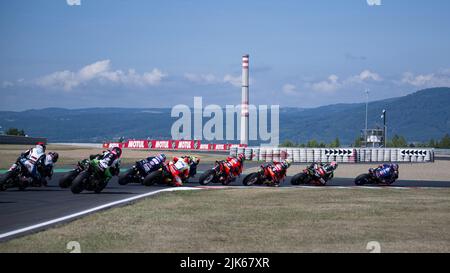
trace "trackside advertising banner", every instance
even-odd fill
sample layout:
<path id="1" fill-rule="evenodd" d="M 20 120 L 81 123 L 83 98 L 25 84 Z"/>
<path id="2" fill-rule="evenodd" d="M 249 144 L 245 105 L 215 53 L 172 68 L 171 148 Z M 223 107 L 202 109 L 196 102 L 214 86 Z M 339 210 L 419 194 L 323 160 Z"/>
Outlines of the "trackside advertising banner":
<path id="1" fill-rule="evenodd" d="M 129 149 L 144 149 L 167 150 L 205 150 L 226 151 L 234 147 L 246 147 L 246 145 L 236 144 L 202 144 L 201 141 L 189 140 L 129 140 L 123 143 L 115 142 L 111 142 L 103 143 L 103 148 L 107 149 L 108 148 L 117 147 Z"/>

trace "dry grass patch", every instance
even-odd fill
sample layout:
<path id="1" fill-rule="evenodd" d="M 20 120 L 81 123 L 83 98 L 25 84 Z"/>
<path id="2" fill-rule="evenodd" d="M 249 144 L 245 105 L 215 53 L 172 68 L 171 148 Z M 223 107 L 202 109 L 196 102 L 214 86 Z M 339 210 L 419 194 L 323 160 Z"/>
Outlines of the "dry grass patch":
<path id="1" fill-rule="evenodd" d="M 450 190 L 342 189 L 263 189 L 246 189 L 210 190 L 167 193 L 140 201 L 134 204 L 94 214 L 59 227 L 0 244 L 0 252 L 65 252 L 66 243 L 74 240 L 80 242 L 82 251 L 87 252 L 351 252 L 368 252 L 365 248 L 368 241 L 379 241 L 383 252 L 450 252 Z"/>
<path id="2" fill-rule="evenodd" d="M 59 153 L 59 160 L 55 168 L 67 167 L 71 167 L 76 164 L 80 160 L 86 158 L 90 155 L 100 153 L 105 149 L 99 148 L 86 147 L 67 145 L 53 145 L 51 144 L 47 146 L 47 151 L 55 151 Z M 201 153 L 164 151 L 150 150 L 134 150 L 124 149 L 123 151 L 122 164 L 127 165 L 133 164 L 136 161 L 161 152 L 165 153 L 169 158 L 186 154 L 194 155 L 200 158 L 202 162 L 207 162 L 211 163 L 217 160 L 225 159 L 226 154 L 216 154 L 218 155 Z M 0 169 L 6 169 L 10 167 L 21 153 L 32 147 L 32 145 L 8 145 L 2 144 L 0 147 Z"/>

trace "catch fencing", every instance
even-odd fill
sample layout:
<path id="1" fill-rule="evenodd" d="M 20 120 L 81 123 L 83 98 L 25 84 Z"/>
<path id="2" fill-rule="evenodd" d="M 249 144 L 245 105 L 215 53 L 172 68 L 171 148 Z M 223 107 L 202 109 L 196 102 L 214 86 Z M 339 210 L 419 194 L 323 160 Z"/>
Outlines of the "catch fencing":
<path id="1" fill-rule="evenodd" d="M 263 147 L 230 147 L 230 155 L 234 156 L 241 153 L 245 155 L 246 160 L 271 162 L 272 161 L 278 161 L 286 159 L 290 159 L 296 163 L 328 162 L 335 161 L 339 163 L 368 163 L 375 162 L 379 163 L 384 162 L 434 162 L 434 149 L 419 149 L 397 148 L 285 148 Z"/>

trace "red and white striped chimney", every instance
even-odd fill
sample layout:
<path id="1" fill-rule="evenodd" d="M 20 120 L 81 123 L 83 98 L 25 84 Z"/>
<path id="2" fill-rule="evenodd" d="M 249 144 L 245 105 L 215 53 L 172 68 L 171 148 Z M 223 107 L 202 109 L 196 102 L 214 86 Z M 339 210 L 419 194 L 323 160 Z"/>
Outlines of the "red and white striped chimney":
<path id="1" fill-rule="evenodd" d="M 249 54 L 242 56 L 242 92 L 241 115 L 241 132 L 240 143 L 248 146 L 249 134 Z"/>

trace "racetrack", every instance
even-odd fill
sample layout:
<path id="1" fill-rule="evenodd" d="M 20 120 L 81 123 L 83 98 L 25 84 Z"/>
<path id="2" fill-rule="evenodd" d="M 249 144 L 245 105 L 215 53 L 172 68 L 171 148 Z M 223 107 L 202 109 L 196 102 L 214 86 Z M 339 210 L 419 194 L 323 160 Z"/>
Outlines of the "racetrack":
<path id="1" fill-rule="evenodd" d="M 157 191 L 168 187 L 155 186 L 147 187 L 137 184 L 131 184 L 124 186 L 117 184 L 117 178 L 113 178 L 101 194 L 97 194 L 90 192 L 86 192 L 76 195 L 72 194 L 70 189 L 61 189 L 58 185 L 58 180 L 63 173 L 56 173 L 50 182 L 48 187 L 36 188 L 29 188 L 23 192 L 16 189 L 10 189 L 4 192 L 0 192 L 0 235 L 14 230 L 33 225 L 71 214 L 116 201 L 146 193 Z M 450 188 L 450 181 L 431 181 L 409 180 L 399 180 L 392 186 L 401 188 L 418 187 L 443 188 Z M 354 186 L 353 179 L 337 177 L 330 181 L 328 186 L 334 186 L 343 187 Z M 211 167 L 211 164 L 200 164 L 198 168 L 199 173 Z M 192 187 L 200 186 L 195 178 L 185 186 Z M 239 179 L 230 186 L 242 186 L 242 179 L 245 175 Z M 290 182 L 290 176 L 285 181 L 282 187 L 291 187 Z M 247 163 L 246 168 L 258 167 L 259 163 Z M 12 238 L 18 235 L 13 235 L 4 239 Z M 213 187 L 221 185 L 209 185 Z M 17 234 L 22 235 L 28 232 Z"/>

